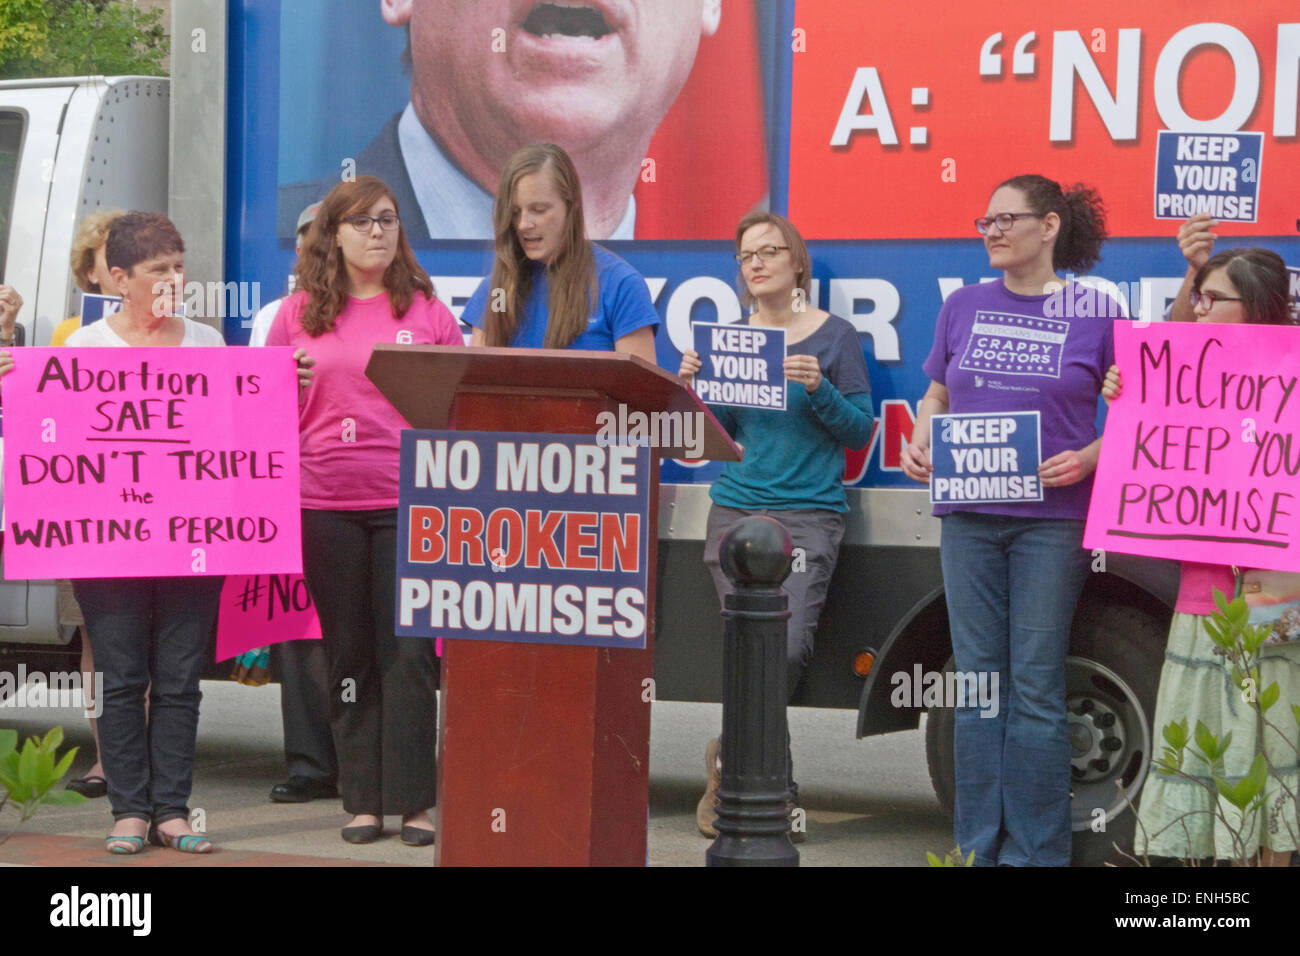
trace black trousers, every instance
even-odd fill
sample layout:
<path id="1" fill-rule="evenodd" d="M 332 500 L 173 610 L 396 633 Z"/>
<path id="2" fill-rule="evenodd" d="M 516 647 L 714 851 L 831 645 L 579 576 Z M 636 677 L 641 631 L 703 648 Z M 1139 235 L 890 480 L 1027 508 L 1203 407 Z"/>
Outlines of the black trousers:
<path id="1" fill-rule="evenodd" d="M 320 619 L 329 668 L 329 713 L 339 767 L 339 786 L 344 810 L 352 814 L 407 815 L 433 806 L 436 799 L 437 661 L 433 639 L 394 636 L 396 581 L 396 508 L 368 511 L 330 511 L 303 509 L 304 574 Z"/>
<path id="2" fill-rule="evenodd" d="M 286 764 L 289 778 L 300 777 L 321 783 L 334 784 L 337 780 L 337 761 L 329 719 L 329 677 L 327 657 L 323 641 L 299 640 L 272 645 L 270 651 L 272 667 L 281 689 L 281 707 Z"/>

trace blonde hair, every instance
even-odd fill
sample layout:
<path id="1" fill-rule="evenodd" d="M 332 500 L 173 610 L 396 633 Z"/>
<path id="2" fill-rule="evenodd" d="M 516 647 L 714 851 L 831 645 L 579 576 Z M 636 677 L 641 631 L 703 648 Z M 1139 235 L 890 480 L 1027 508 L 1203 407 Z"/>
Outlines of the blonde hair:
<path id="1" fill-rule="evenodd" d="M 514 199 L 518 182 L 525 176 L 546 170 L 565 207 L 565 223 L 559 248 L 547 268 L 549 298 L 544 348 L 565 348 L 586 330 L 589 317 L 599 298 L 595 257 L 590 243 L 586 240 L 581 188 L 575 165 L 562 147 L 551 144 L 533 144 L 514 153 L 503 170 L 493 209 L 496 257 L 491 276 L 491 288 L 504 290 L 504 311 L 487 306 L 484 316 L 485 345 L 509 346 L 523 321 L 524 307 L 532 290 L 532 265 L 523 250 L 515 230 Z"/>
<path id="2" fill-rule="evenodd" d="M 96 293 L 104 292 L 91 277 L 94 271 L 96 250 L 105 245 L 110 229 L 125 213 L 119 210 L 107 209 L 98 209 L 86 216 L 82 221 L 73 240 L 70 256 L 70 266 L 75 283 L 83 292 Z"/>

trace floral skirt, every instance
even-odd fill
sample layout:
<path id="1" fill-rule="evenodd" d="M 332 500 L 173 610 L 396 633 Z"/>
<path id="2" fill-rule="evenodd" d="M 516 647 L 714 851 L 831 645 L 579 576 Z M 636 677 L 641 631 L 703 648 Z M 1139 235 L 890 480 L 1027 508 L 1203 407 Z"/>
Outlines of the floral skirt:
<path id="1" fill-rule="evenodd" d="M 1263 749 L 1273 768 L 1264 787 L 1265 802 L 1256 810 L 1243 812 L 1202 785 L 1215 786 L 1207 763 L 1192 754 L 1195 727 L 1198 719 L 1221 739 L 1229 731 L 1233 739 L 1223 759 L 1222 776 L 1234 785 L 1246 775 L 1256 753 L 1260 734 L 1256 711 L 1232 680 L 1231 669 L 1203 626 L 1209 615 L 1174 614 L 1158 694 L 1153 728 L 1153 757 L 1158 757 L 1167 745 L 1162 732 L 1167 724 L 1186 718 L 1190 745 L 1184 752 L 1183 772 L 1195 777 L 1197 782 L 1162 772 L 1153 761 L 1141 794 L 1134 852 L 1162 857 L 1231 859 L 1252 855 L 1262 846 L 1278 851 L 1296 850 L 1300 826 L 1293 794 L 1300 792 L 1300 776 L 1296 748 L 1300 746 L 1300 730 L 1290 705 L 1300 703 L 1300 642 L 1261 646 L 1258 694 L 1276 681 L 1281 695 L 1265 714 Z"/>

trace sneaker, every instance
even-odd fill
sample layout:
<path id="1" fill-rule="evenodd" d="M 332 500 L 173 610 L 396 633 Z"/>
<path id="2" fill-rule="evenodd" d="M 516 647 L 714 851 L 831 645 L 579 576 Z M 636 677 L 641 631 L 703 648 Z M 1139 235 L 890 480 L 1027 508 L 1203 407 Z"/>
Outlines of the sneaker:
<path id="1" fill-rule="evenodd" d="M 715 737 L 707 743 L 705 756 L 707 779 L 706 791 L 697 805 L 696 818 L 697 827 L 701 835 L 714 840 L 717 836 L 716 821 L 717 791 L 721 783 L 720 738 Z"/>

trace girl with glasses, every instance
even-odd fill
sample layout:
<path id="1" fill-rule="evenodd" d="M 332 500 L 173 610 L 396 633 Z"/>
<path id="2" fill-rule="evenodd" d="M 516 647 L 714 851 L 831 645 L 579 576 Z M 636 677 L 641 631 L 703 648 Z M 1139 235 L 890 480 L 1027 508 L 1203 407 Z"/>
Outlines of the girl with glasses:
<path id="1" fill-rule="evenodd" d="M 1260 647 L 1259 691 L 1276 682 L 1281 695 L 1268 714 L 1273 727 L 1263 730 L 1263 749 L 1274 768 L 1265 784 L 1263 806 L 1247 821 L 1227 801 L 1216 801 L 1202 785 L 1150 768 L 1139 802 L 1136 854 L 1187 859 L 1258 857 L 1263 866 L 1287 866 L 1300 838 L 1295 796 L 1300 790 L 1296 761 L 1300 732 L 1291 716 L 1291 704 L 1300 703 L 1300 640 L 1287 643 L 1267 642 Z M 1216 609 L 1213 593 L 1216 588 L 1231 601 L 1238 579 L 1232 567 L 1184 561 L 1181 566 L 1180 586 L 1162 670 L 1152 733 L 1158 742 L 1164 726 L 1186 718 L 1189 730 L 1202 721 L 1220 740 L 1229 732 L 1233 741 L 1224 756 L 1223 775 L 1233 783 L 1247 775 L 1262 734 L 1253 708 L 1231 677 L 1232 667 L 1217 649 L 1205 626 Z M 1291 325 L 1287 269 L 1278 254 L 1262 248 L 1229 249 L 1204 260 L 1191 277 L 1188 299 L 1194 321 L 1231 324 Z M 1123 394 L 1120 369 L 1111 365 L 1102 391 L 1109 402 Z M 1182 769 L 1213 785 L 1205 764 L 1190 756 Z M 1220 813 L 1244 833 L 1245 847 L 1236 844 Z"/>
<path id="2" fill-rule="evenodd" d="M 726 531 L 746 515 L 771 515 L 785 526 L 805 562 L 784 581 L 790 615 L 787 627 L 787 695 L 792 698 L 812 656 L 814 636 L 845 529 L 844 448 L 861 449 L 868 442 L 873 418 L 867 370 L 859 336 L 851 324 L 810 304 L 811 261 L 802 237 L 788 219 L 759 210 L 741 219 L 736 232 L 742 303 L 755 309 L 743 323 L 752 327 L 784 328 L 788 352 L 782 369 L 788 385 L 785 411 L 713 405 L 715 418 L 746 451 L 742 461 L 728 464 L 712 486 L 704 556 L 721 602 L 732 586 L 720 567 L 719 546 Z M 706 747 L 707 789 L 697 808 L 697 824 L 702 834 L 713 838 L 717 787 L 720 782 L 720 744 L 716 738 Z M 678 374 L 690 382 L 702 366 L 698 352 L 686 350 Z M 798 807 L 798 791 L 787 755 L 790 811 Z M 791 833 L 797 843 L 802 837 L 802 826 Z"/>
<path id="3" fill-rule="evenodd" d="M 973 703 L 955 708 L 955 840 L 965 854 L 974 851 L 976 865 L 1065 866 L 1071 856 L 1070 753 L 1066 707 L 1065 662 L 1071 623 L 1088 568 L 1082 535 L 1100 443 L 1095 424 L 1099 392 L 1113 358 L 1112 319 L 1080 316 L 1059 307 L 1075 288 L 1058 278 L 1058 270 L 1085 271 L 1095 263 L 1106 235 L 1103 204 L 1096 192 L 1080 185 L 1067 189 L 1040 175 L 1021 175 L 999 184 L 977 226 L 999 280 L 960 288 L 947 298 L 939 314 L 933 348 L 923 367 L 931 380 L 902 460 L 905 474 L 923 484 L 931 480 L 930 418 L 940 413 L 1040 412 L 1043 501 L 934 506 L 942 521 L 941 556 L 955 668 L 959 674 L 997 675 L 1000 700 L 995 714 L 980 711 Z M 1122 315 L 1117 303 L 1103 299 L 1100 315 Z"/>
<path id="4" fill-rule="evenodd" d="M 374 176 L 336 185 L 322 202 L 303 243 L 295 272 L 295 293 L 286 299 L 275 316 L 266 345 L 300 345 L 316 360 L 316 379 L 300 407 L 304 575 L 320 618 L 330 677 L 330 722 L 339 764 L 338 787 L 351 822 L 341 830 L 344 841 L 369 844 L 383 835 L 383 815 L 401 815 L 401 841 L 420 847 L 435 842 L 428 810 L 436 801 L 436 696 L 438 664 L 432 639 L 395 636 L 396 544 L 400 432 L 407 424 L 364 373 L 375 343 L 462 345 L 460 329 L 409 248 L 391 190 Z"/>

